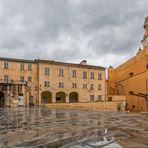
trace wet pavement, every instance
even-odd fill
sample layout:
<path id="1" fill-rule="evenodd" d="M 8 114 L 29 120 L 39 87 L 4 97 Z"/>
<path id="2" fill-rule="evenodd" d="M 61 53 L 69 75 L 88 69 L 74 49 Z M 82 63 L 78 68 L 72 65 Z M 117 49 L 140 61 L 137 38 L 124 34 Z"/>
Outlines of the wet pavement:
<path id="1" fill-rule="evenodd" d="M 64 146 L 70 147 L 70 145 L 76 144 L 79 140 L 79 144 L 83 139 L 91 140 L 99 137 L 104 135 L 106 130 L 108 135 L 115 138 L 116 142 L 123 147 L 148 147 L 148 114 L 129 113 L 119 112 L 103 112 L 82 110 L 62 109 L 58 109 L 40 108 L 36 107 L 28 108 L 18 107 L 20 108 L 0 108 L 0 148 L 11 147 L 34 147 L 34 148 L 38 147 L 42 148 L 43 147 L 60 147 Z"/>

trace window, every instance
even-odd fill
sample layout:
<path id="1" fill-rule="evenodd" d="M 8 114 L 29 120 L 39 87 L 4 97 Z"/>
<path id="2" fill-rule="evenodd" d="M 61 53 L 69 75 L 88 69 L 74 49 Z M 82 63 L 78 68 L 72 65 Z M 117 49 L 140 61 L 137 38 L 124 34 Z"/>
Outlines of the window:
<path id="1" fill-rule="evenodd" d="M 94 101 L 94 95 L 90 95 L 90 101 Z"/>
<path id="2" fill-rule="evenodd" d="M 106 101 L 112 101 L 112 97 L 108 97 L 108 100 Z"/>
<path id="3" fill-rule="evenodd" d="M 32 71 L 32 64 L 29 63 L 28 66 L 28 71 Z"/>
<path id="4" fill-rule="evenodd" d="M 72 70 L 72 77 L 74 78 L 78 77 L 76 75 L 76 70 Z"/>
<path id="5" fill-rule="evenodd" d="M 59 76 L 62 77 L 64 76 L 64 69 L 59 69 Z"/>
<path id="6" fill-rule="evenodd" d="M 87 89 L 87 84 L 83 84 L 83 89 Z"/>
<path id="7" fill-rule="evenodd" d="M 28 82 L 31 82 L 32 81 L 32 77 L 30 75 L 28 78 Z"/>
<path id="8" fill-rule="evenodd" d="M 85 71 L 83 71 L 83 79 L 86 79 L 87 77 L 87 72 Z"/>
<path id="9" fill-rule="evenodd" d="M 130 72 L 129 75 L 132 76 L 135 74 L 132 72 Z"/>
<path id="10" fill-rule="evenodd" d="M 77 83 L 72 83 L 72 88 L 77 88 Z"/>
<path id="11" fill-rule="evenodd" d="M 59 88 L 64 88 L 64 83 L 63 82 L 59 82 Z"/>
<path id="12" fill-rule="evenodd" d="M 101 84 L 98 85 L 98 90 L 101 90 Z"/>
<path id="13" fill-rule="evenodd" d="M 94 72 L 91 72 L 90 79 L 94 79 Z"/>
<path id="14" fill-rule="evenodd" d="M 20 66 L 20 70 L 24 71 L 24 64 L 21 64 Z"/>
<path id="15" fill-rule="evenodd" d="M 23 85 L 18 85 L 18 90 L 19 94 L 22 94 L 23 89 L 22 86 Z"/>
<path id="16" fill-rule="evenodd" d="M 50 82 L 49 81 L 45 81 L 44 84 L 45 87 L 50 87 Z"/>
<path id="17" fill-rule="evenodd" d="M 4 69 L 9 69 L 9 63 L 8 62 L 4 62 Z"/>
<path id="18" fill-rule="evenodd" d="M 20 82 L 24 82 L 25 81 L 24 76 L 21 76 L 20 78 Z"/>
<path id="19" fill-rule="evenodd" d="M 7 82 L 9 81 L 9 76 L 8 75 L 4 75 L 4 81 Z"/>
<path id="20" fill-rule="evenodd" d="M 49 68 L 47 67 L 45 67 L 45 76 L 49 76 Z"/>
<path id="21" fill-rule="evenodd" d="M 100 95 L 98 95 L 98 101 L 101 102 L 102 100 L 102 96 Z"/>
<path id="22" fill-rule="evenodd" d="M 94 84 L 91 84 L 90 86 L 90 90 L 94 90 Z"/>
<path id="23" fill-rule="evenodd" d="M 100 73 L 98 73 L 98 80 L 102 80 L 102 74 Z"/>

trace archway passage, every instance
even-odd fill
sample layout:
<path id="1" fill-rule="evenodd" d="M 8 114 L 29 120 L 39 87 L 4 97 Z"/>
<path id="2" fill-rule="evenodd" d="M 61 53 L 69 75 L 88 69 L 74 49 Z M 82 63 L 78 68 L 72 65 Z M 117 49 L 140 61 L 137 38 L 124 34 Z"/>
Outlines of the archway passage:
<path id="1" fill-rule="evenodd" d="M 52 103 L 52 93 L 48 91 L 45 91 L 41 93 L 41 104 L 45 104 Z"/>
<path id="2" fill-rule="evenodd" d="M 78 93 L 76 92 L 71 92 L 69 95 L 69 102 L 71 103 L 78 102 Z"/>
<path id="3" fill-rule="evenodd" d="M 5 104 L 4 97 L 4 93 L 2 92 L 0 92 L 0 107 L 3 107 Z"/>
<path id="4" fill-rule="evenodd" d="M 56 102 L 59 103 L 65 103 L 66 101 L 66 96 L 65 92 L 57 92 L 56 95 Z"/>

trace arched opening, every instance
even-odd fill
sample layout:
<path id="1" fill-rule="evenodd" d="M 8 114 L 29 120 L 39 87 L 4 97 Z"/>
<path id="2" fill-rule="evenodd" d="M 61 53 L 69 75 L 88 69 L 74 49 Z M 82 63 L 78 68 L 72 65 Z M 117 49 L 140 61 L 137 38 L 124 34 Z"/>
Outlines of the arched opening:
<path id="1" fill-rule="evenodd" d="M 65 92 L 57 92 L 56 95 L 56 102 L 59 103 L 65 103 L 66 101 L 66 96 Z"/>
<path id="2" fill-rule="evenodd" d="M 3 92 L 0 92 L 0 107 L 3 107 L 5 105 L 4 94 Z"/>
<path id="3" fill-rule="evenodd" d="M 78 102 L 78 93 L 76 92 L 71 92 L 69 95 L 69 102 L 71 103 Z"/>
<path id="4" fill-rule="evenodd" d="M 122 84 L 118 84 L 117 86 L 116 84 L 115 91 L 116 95 L 125 95 L 125 91 L 123 85 Z"/>
<path id="5" fill-rule="evenodd" d="M 52 93 L 48 91 L 45 91 L 41 93 L 41 104 L 45 104 L 52 103 Z"/>

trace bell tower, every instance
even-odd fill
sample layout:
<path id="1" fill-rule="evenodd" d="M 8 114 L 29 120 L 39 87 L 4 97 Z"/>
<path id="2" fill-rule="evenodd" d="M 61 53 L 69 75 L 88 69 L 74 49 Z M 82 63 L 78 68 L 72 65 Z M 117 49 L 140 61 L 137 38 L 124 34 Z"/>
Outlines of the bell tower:
<path id="1" fill-rule="evenodd" d="M 147 47 L 148 49 L 148 16 L 145 18 L 144 27 L 145 30 L 143 40 L 141 41 L 144 49 Z"/>

